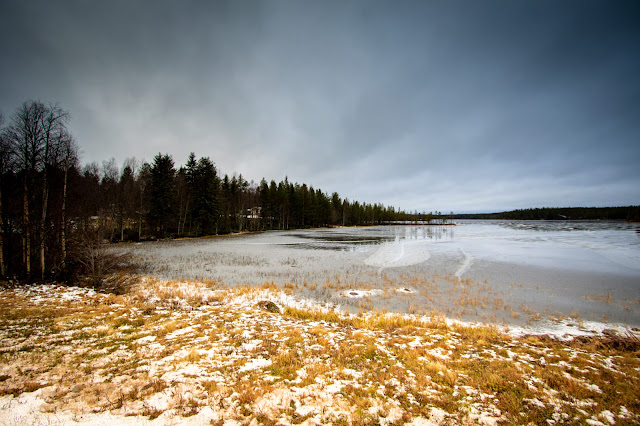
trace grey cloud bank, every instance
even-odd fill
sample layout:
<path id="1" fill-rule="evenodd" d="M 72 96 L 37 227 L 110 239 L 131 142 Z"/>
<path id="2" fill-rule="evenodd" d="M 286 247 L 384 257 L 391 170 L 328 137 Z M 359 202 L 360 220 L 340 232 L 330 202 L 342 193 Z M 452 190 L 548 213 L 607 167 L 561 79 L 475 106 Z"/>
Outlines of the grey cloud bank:
<path id="1" fill-rule="evenodd" d="M 637 2 L 543 1 L 324 2 L 298 1 L 214 2 L 164 2 L 4 1 L 0 7 L 0 111 L 9 116 L 27 98 L 58 102 L 72 113 L 71 129 L 83 149 L 83 162 L 132 157 L 149 160 L 158 152 L 169 152 L 177 163 L 184 163 L 190 151 L 214 160 L 223 173 L 239 172 L 251 180 L 288 178 L 362 201 L 380 202 L 410 210 L 497 210 L 540 206 L 619 205 L 640 204 L 640 78 L 640 6 Z"/>

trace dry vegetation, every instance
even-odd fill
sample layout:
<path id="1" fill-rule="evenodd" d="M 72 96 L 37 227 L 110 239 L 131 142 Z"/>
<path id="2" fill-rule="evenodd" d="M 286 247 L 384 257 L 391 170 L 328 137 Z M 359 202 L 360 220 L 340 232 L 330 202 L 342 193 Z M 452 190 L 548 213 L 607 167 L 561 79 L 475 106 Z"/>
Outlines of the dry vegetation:
<path id="1" fill-rule="evenodd" d="M 439 315 L 399 315 L 363 311 L 355 315 L 341 314 L 327 307 L 306 305 L 286 293 L 293 289 L 265 283 L 262 287 L 220 288 L 216 282 L 165 282 L 146 278 L 124 295 L 103 294 L 86 289 L 50 285 L 7 287 L 0 292 L 0 424 L 58 424 L 95 419 L 123 422 L 130 416 L 154 423 L 269 424 L 511 424 L 574 423 L 611 424 L 640 423 L 640 401 L 636 395 L 640 384 L 640 343 L 634 337 L 591 337 L 562 342 L 542 336 L 512 337 L 495 327 L 466 325 L 450 321 Z M 20 410 L 30 402 L 31 411 Z"/>

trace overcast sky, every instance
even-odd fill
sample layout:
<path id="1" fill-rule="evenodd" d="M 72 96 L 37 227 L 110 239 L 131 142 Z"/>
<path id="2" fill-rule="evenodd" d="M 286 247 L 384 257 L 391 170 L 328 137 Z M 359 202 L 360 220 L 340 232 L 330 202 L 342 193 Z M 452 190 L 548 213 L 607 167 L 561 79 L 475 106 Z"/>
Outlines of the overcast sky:
<path id="1" fill-rule="evenodd" d="M 325 1 L 163 1 L 153 0 L 99 1 L 1 0 L 0 5 L 0 111 L 9 118 L 21 103 L 31 98 L 60 104 L 72 114 L 70 129 L 81 146 L 83 163 L 114 158 L 120 165 L 128 156 L 149 161 L 159 152 L 171 154 L 177 165 L 185 164 L 189 152 L 212 158 L 222 173 L 241 173 L 249 180 L 288 178 L 354 200 L 382 203 L 413 211 L 489 211 L 548 206 L 598 206 L 640 204 L 640 1 L 530 0 L 470 1 Z"/>

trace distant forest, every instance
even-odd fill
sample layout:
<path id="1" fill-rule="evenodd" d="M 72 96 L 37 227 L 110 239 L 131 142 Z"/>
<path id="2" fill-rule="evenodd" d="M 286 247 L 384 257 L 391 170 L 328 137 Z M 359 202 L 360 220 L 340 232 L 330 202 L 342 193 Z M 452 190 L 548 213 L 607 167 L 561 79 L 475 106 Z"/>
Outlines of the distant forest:
<path id="1" fill-rule="evenodd" d="M 640 221 L 640 206 L 627 206 L 625 207 L 576 207 L 554 208 L 536 208 L 516 210 L 498 213 L 476 214 L 459 214 L 453 216 L 457 219 L 495 219 L 518 220 L 613 220 Z"/>
<path id="2" fill-rule="evenodd" d="M 0 276 L 42 280 L 70 276 L 87 269 L 92 273 L 99 273 L 102 266 L 100 246 L 105 241 L 117 242 L 176 237 L 192 237 L 246 231 L 334 226 L 372 225 L 411 220 L 417 217 L 379 204 L 363 203 L 342 198 L 335 192 L 330 195 L 309 185 L 289 182 L 287 178 L 279 182 L 263 179 L 259 183 L 247 182 L 241 174 L 235 175 L 222 174 L 210 158 L 190 155 L 183 166 L 177 167 L 169 154 L 157 154 L 150 163 L 127 159 L 120 168 L 113 159 L 102 162 L 81 165 L 78 158 L 78 146 L 68 129 L 69 113 L 57 105 L 28 101 L 21 105 L 6 122 L 0 115 L 0 225 Z"/>

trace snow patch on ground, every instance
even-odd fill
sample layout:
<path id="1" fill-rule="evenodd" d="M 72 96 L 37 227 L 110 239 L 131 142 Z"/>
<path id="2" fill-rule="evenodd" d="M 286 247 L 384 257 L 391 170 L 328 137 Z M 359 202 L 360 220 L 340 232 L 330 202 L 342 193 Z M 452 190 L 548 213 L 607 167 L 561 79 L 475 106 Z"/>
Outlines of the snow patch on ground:
<path id="1" fill-rule="evenodd" d="M 342 292 L 342 296 L 349 298 L 360 298 L 372 296 L 380 295 L 384 292 L 383 291 L 379 289 L 374 289 L 370 290 L 349 290 Z"/>
<path id="2" fill-rule="evenodd" d="M 516 337 L 520 337 L 528 335 L 546 335 L 551 336 L 560 340 L 570 340 L 578 336 L 585 336 L 589 337 L 602 336 L 605 330 L 612 330 L 620 336 L 630 336 L 640 337 L 640 332 L 632 329 L 623 324 L 617 324 L 589 321 L 585 321 L 578 323 L 570 319 L 568 320 L 556 321 L 542 320 L 534 322 L 525 326 L 515 326 L 505 327 L 504 331 L 510 335 Z"/>
<path id="3" fill-rule="evenodd" d="M 272 361 L 261 357 L 253 359 L 252 359 L 246 362 L 239 370 L 239 372 L 243 372 L 258 369 L 264 368 L 270 366 L 272 363 Z"/>

